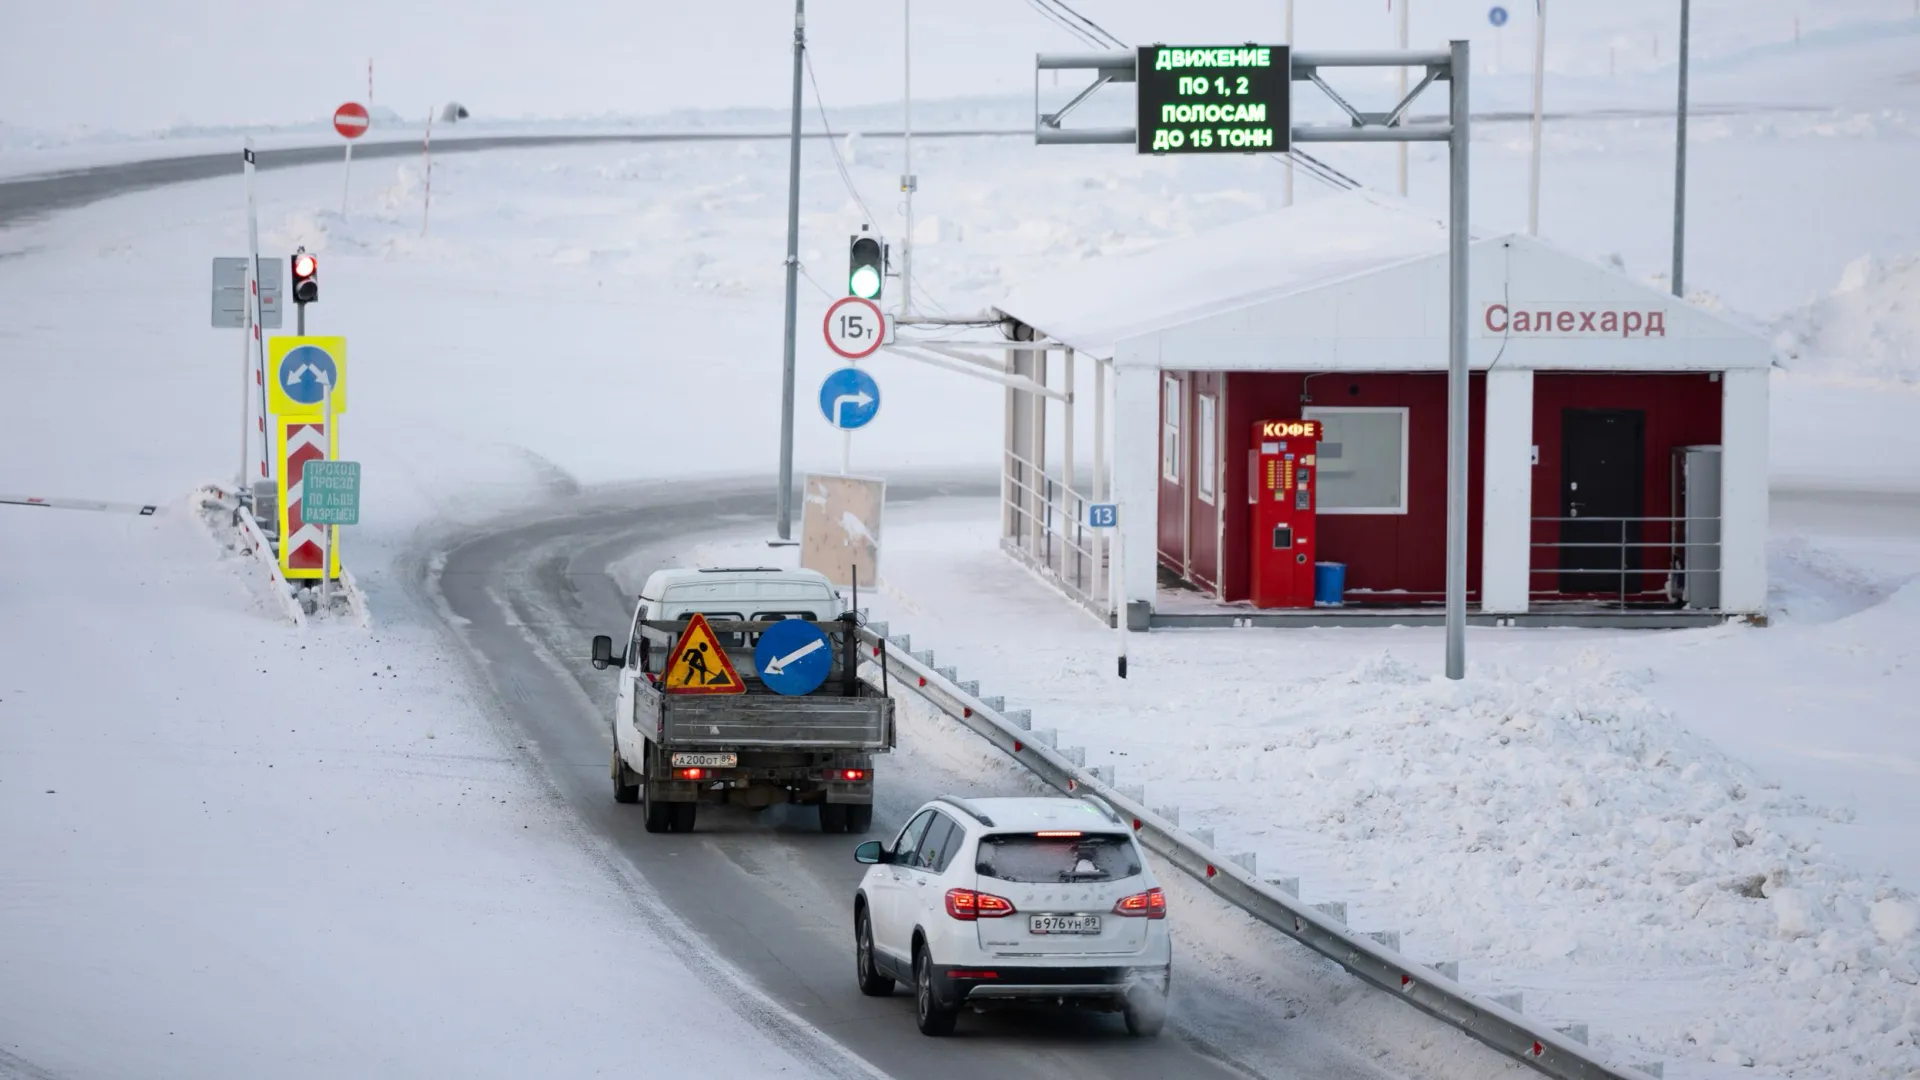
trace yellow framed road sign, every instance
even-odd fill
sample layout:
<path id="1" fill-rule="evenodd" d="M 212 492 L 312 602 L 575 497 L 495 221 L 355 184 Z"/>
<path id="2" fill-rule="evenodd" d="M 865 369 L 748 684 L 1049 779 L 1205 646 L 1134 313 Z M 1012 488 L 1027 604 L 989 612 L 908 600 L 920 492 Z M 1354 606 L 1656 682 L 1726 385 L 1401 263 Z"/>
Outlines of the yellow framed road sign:
<path id="1" fill-rule="evenodd" d="M 702 613 L 695 613 L 681 631 L 678 643 L 668 661 L 662 683 L 665 692 L 680 694 L 737 694 L 745 692 L 745 684 Z"/>
<path id="2" fill-rule="evenodd" d="M 323 543 L 334 579 L 340 576 L 339 527 L 308 524 L 301 517 L 302 487 L 305 466 L 309 461 L 338 458 L 338 418 L 329 423 L 322 417 L 310 417 L 279 417 L 276 421 L 279 466 L 277 470 L 280 564 L 283 575 L 291 580 L 306 579 L 318 580 L 321 576 Z"/>
<path id="3" fill-rule="evenodd" d="M 265 376 L 268 386 L 268 412 L 280 417 L 319 416 L 325 411 L 327 392 L 330 386 L 333 414 L 347 412 L 347 360 L 346 339 L 342 336 L 276 336 L 270 339 Z"/>

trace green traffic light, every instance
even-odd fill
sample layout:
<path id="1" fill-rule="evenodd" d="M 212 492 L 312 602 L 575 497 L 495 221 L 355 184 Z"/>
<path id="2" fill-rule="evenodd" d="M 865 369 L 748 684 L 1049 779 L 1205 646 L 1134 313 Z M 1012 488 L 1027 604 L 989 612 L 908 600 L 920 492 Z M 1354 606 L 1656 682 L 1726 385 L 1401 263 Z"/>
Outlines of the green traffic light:
<path id="1" fill-rule="evenodd" d="M 881 290 L 882 280 L 879 271 L 871 265 L 863 265 L 854 269 L 850 275 L 849 284 L 851 295 L 870 300 L 878 296 Z"/>

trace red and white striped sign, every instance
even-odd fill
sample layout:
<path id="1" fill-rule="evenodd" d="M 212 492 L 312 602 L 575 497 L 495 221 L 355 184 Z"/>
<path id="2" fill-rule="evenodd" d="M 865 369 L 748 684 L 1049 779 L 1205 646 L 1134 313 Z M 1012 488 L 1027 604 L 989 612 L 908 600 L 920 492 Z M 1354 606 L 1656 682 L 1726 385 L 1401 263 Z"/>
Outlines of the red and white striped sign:
<path id="1" fill-rule="evenodd" d="M 370 117 L 367 108 L 357 103 L 349 102 L 339 107 L 333 117 L 333 123 L 338 133 L 349 140 L 354 139 L 365 133 L 370 124 Z"/>
<path id="2" fill-rule="evenodd" d="M 280 561 L 283 574 L 290 579 L 317 579 L 322 575 L 323 555 L 328 539 L 325 527 L 304 522 L 301 509 L 305 465 L 311 461 L 326 459 L 329 455 L 326 425 L 323 421 L 283 419 L 281 423 L 281 458 Z M 331 560 L 336 570 L 340 562 L 336 549 Z"/>

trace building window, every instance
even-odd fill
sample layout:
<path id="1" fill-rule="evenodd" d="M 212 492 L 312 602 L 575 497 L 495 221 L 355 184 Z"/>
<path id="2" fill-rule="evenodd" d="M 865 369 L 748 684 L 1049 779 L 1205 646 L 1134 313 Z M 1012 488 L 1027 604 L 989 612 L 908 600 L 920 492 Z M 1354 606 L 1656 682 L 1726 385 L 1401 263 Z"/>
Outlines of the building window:
<path id="1" fill-rule="evenodd" d="M 1196 395 L 1198 411 L 1196 429 L 1196 490 L 1199 498 L 1209 504 L 1214 503 L 1217 465 L 1216 398 L 1210 395 Z"/>
<path id="2" fill-rule="evenodd" d="M 1163 381 L 1162 474 L 1163 480 L 1176 484 L 1181 483 L 1181 383 L 1176 377 L 1166 376 Z"/>
<path id="3" fill-rule="evenodd" d="M 1303 410 L 1303 418 L 1321 420 L 1324 430 L 1318 453 L 1318 473 L 1320 488 L 1316 509 L 1322 514 L 1406 514 L 1408 494 L 1408 409 L 1393 407 L 1310 407 Z"/>

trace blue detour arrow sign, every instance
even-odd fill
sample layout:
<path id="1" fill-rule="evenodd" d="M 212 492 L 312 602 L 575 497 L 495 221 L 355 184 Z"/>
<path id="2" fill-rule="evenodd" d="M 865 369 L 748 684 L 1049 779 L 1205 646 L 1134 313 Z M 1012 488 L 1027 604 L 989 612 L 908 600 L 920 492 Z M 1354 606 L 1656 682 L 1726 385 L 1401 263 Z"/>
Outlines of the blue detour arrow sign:
<path id="1" fill-rule="evenodd" d="M 849 366 L 833 372 L 823 381 L 819 396 L 821 410 L 830 423 L 841 430 L 852 430 L 860 428 L 871 422 L 877 414 L 880 402 L 880 391 L 876 381 L 862 369 Z"/>
<path id="2" fill-rule="evenodd" d="M 832 650 L 827 635 L 811 623 L 801 620 L 785 620 L 775 624 L 762 633 L 755 649 L 755 663 L 763 683 L 777 693 L 793 696 L 808 694 L 819 688 L 829 675 L 832 663 Z"/>

